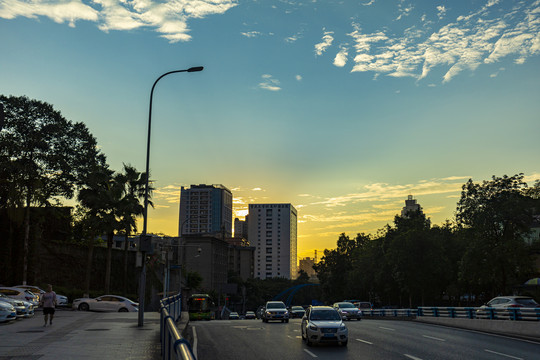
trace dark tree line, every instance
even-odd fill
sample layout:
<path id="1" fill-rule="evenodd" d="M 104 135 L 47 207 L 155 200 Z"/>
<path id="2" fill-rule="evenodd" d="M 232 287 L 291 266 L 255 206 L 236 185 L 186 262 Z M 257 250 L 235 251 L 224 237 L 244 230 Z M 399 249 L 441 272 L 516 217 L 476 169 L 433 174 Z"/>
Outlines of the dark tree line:
<path id="1" fill-rule="evenodd" d="M 463 305 L 472 298 L 478 303 L 500 294 L 509 294 L 520 290 L 519 286 L 532 277 L 539 275 L 539 269 L 534 267 L 535 259 L 540 258 L 540 239 L 531 237 L 531 226 L 536 215 L 540 214 L 540 181 L 529 187 L 523 180 L 523 173 L 512 176 L 494 177 L 489 181 L 475 183 L 471 180 L 462 186 L 462 194 L 457 206 L 454 224 L 447 221 L 443 226 L 433 226 L 423 213 L 418 211 L 395 217 L 393 225 L 388 225 L 374 236 L 359 233 L 353 240 L 343 233 L 339 236 L 336 249 L 326 250 L 320 262 L 314 266 L 320 280 L 324 301 L 329 302 L 352 298 L 370 301 L 379 305 L 393 305 L 407 307 L 444 304 Z"/>
<path id="2" fill-rule="evenodd" d="M 99 150 L 96 140 L 83 123 L 66 120 L 52 105 L 25 97 L 6 96 L 0 95 L 0 104 L 3 108 L 3 123 L 0 129 L 0 209 L 10 218 L 8 223 L 24 227 L 23 239 L 3 239 L 2 244 L 17 242 L 24 244 L 21 267 L 17 264 L 15 274 L 3 274 L 0 283 L 9 277 L 23 283 L 36 280 L 29 277 L 28 268 L 32 265 L 29 241 L 40 242 L 41 238 L 30 239 L 30 228 L 39 226 L 40 219 L 31 219 L 31 208 L 51 208 L 61 206 L 72 198 L 78 203 L 73 213 L 71 241 L 88 246 L 87 275 L 85 282 L 85 290 L 88 294 L 92 267 L 93 247 L 100 237 L 106 237 L 108 249 L 104 292 L 109 292 L 111 272 L 111 256 L 113 235 L 124 234 L 126 238 L 137 231 L 136 219 L 143 214 L 142 200 L 144 193 L 146 174 L 138 171 L 130 165 L 125 165 L 121 173 L 109 168 L 104 154 Z M 124 261 L 124 279 L 127 273 L 127 240 Z M 3 259 L 10 259 L 11 254 L 4 254 Z M 20 218 L 21 209 L 25 212 L 24 219 Z"/>

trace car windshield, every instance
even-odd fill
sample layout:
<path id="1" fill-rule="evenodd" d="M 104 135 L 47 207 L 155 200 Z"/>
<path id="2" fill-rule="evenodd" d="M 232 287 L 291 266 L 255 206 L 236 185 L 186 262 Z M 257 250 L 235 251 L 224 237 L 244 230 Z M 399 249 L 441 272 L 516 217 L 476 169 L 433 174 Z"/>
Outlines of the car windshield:
<path id="1" fill-rule="evenodd" d="M 292 310 L 299 310 L 303 311 L 304 309 L 300 306 L 294 306 L 293 305 Z"/>
<path id="2" fill-rule="evenodd" d="M 312 310 L 311 315 L 311 320 L 315 321 L 320 320 L 337 320 L 335 321 L 341 320 L 341 317 L 337 311 L 328 309 L 329 310 Z"/>
<path id="3" fill-rule="evenodd" d="M 268 303 L 266 307 L 268 309 L 284 309 L 286 308 L 284 304 L 285 303 Z"/>
<path id="4" fill-rule="evenodd" d="M 341 308 L 346 308 L 344 309 L 350 308 L 354 308 L 354 305 L 350 303 L 340 303 L 337 305 Z"/>

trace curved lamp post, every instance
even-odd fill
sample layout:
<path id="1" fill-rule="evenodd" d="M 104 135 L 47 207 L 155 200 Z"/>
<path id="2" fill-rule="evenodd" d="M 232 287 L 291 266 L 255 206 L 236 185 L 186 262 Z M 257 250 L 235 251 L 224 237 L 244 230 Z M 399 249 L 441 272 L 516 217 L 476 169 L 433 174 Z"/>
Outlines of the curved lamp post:
<path id="1" fill-rule="evenodd" d="M 147 151 L 146 154 L 146 178 L 144 199 L 143 228 L 141 235 L 141 240 L 148 241 L 147 238 L 148 199 L 149 185 L 149 166 L 150 150 L 151 128 L 152 105 L 154 88 L 160 79 L 170 74 L 184 72 L 200 72 L 205 68 L 201 66 L 180 70 L 176 70 L 165 73 L 156 79 L 152 87 L 150 95 L 150 100 L 148 122 Z M 143 259 L 142 265 L 143 267 L 141 273 L 139 288 L 139 301 L 138 324 L 139 327 L 143 326 L 144 320 L 144 316 L 146 273 L 146 258 L 145 251 L 142 251 Z"/>

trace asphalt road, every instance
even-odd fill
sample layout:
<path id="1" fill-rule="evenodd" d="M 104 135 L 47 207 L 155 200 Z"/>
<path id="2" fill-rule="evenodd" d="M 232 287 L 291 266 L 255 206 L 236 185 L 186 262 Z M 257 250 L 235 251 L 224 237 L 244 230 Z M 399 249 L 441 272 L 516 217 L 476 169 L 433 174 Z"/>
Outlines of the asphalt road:
<path id="1" fill-rule="evenodd" d="M 291 319 L 289 323 L 281 323 L 277 322 L 263 323 L 259 320 L 212 321 L 190 322 L 189 329 L 193 338 L 193 348 L 198 360 L 257 359 L 255 360 L 281 359 L 391 359 L 434 360 L 441 359 L 460 360 L 464 359 L 487 360 L 503 360 L 507 359 L 540 360 L 540 343 L 471 331 L 408 321 L 376 320 L 346 321 L 349 331 L 349 340 L 347 348 L 328 344 L 309 347 L 301 340 L 300 319 Z"/>

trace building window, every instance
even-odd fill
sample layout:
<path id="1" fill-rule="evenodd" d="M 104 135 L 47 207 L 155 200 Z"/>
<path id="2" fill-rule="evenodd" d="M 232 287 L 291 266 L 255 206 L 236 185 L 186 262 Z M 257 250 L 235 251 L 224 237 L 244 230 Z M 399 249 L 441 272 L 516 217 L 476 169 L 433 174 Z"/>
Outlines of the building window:
<path id="1" fill-rule="evenodd" d="M 272 262 L 272 256 L 266 256 L 266 261 L 268 262 Z"/>
<path id="2" fill-rule="evenodd" d="M 271 247 L 267 247 L 266 249 L 266 253 L 269 254 L 273 253 L 272 252 L 272 248 Z"/>
<path id="3" fill-rule="evenodd" d="M 266 215 L 267 217 L 271 217 L 272 215 L 272 209 L 267 209 L 266 211 Z"/>
<path id="4" fill-rule="evenodd" d="M 272 265 L 271 264 L 267 264 L 266 266 L 266 270 L 272 270 Z"/>
<path id="5" fill-rule="evenodd" d="M 272 223 L 266 223 L 266 229 L 272 229 Z"/>
<path id="6" fill-rule="evenodd" d="M 272 237 L 272 231 L 266 231 L 266 237 Z"/>

